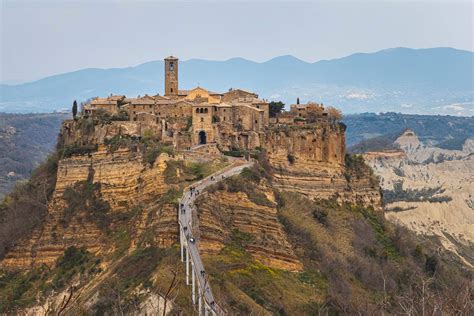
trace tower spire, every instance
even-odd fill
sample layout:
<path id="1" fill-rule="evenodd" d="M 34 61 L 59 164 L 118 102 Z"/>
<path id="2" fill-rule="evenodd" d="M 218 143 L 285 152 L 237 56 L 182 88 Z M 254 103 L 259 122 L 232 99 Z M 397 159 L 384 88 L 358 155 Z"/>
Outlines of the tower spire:
<path id="1" fill-rule="evenodd" d="M 170 56 L 164 59 L 165 73 L 165 96 L 177 96 L 178 94 L 178 58 L 176 58 L 171 55 Z"/>

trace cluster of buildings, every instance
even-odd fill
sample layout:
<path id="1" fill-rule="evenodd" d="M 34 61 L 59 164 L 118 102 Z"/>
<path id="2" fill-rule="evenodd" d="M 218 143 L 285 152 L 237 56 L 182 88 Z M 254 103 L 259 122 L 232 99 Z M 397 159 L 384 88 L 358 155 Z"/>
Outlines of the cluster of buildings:
<path id="1" fill-rule="evenodd" d="M 270 123 L 293 124 L 297 118 L 304 119 L 308 113 L 307 109 L 314 105 L 292 105 L 290 111 L 277 118 L 269 118 L 269 103 L 255 93 L 239 89 L 231 89 L 225 93 L 214 92 L 198 86 L 190 90 L 180 90 L 178 83 L 178 59 L 171 56 L 164 59 L 165 75 L 165 95 L 144 96 L 135 98 L 128 98 L 122 95 L 112 95 L 106 98 L 96 98 L 84 105 L 82 114 L 86 117 L 105 112 L 119 120 L 126 120 L 140 124 L 150 129 L 164 140 L 172 141 L 185 147 L 189 147 L 209 143 L 219 143 L 230 149 L 234 146 L 248 148 L 249 138 L 256 138 Z"/>

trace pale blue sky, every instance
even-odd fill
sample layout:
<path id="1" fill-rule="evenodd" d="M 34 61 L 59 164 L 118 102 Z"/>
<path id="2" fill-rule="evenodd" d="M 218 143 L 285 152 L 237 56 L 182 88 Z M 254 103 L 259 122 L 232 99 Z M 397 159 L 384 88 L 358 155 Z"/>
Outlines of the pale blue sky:
<path id="1" fill-rule="evenodd" d="M 197 58 L 222 60 L 234 57 L 241 57 L 257 61 L 263 61 L 277 56 L 290 54 L 307 61 L 342 57 L 357 52 L 370 52 L 393 47 L 423 48 L 445 46 L 473 51 L 473 6 L 471 0 L 411 1 L 353 1 L 320 1 L 304 2 L 266 1 L 256 2 L 204 1 L 198 2 L 128 1 L 20 1 L 1 0 L 1 58 L 0 81 L 12 83 L 32 80 L 55 74 L 91 67 L 109 68 L 131 66 L 152 60 L 160 59 L 171 53 L 183 59 Z"/>

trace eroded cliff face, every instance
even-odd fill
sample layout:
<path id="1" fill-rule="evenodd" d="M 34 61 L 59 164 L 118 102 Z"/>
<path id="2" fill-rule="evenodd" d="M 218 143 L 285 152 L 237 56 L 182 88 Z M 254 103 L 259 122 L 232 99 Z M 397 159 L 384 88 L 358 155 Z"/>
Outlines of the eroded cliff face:
<path id="1" fill-rule="evenodd" d="M 230 193 L 225 191 L 218 191 L 203 195 L 198 204 L 199 232 L 201 243 L 199 244 L 201 252 L 206 255 L 217 254 L 232 238 L 239 237 L 233 235 L 242 233 L 250 236 L 250 240 L 245 249 L 259 261 L 269 267 L 291 271 L 302 271 L 302 264 L 296 256 L 290 243 L 289 243 L 277 216 L 276 202 L 265 205 L 259 205 L 251 201 L 245 193 L 241 192 Z M 272 191 L 266 191 L 267 196 L 274 201 Z"/>
<path id="2" fill-rule="evenodd" d="M 315 128 L 309 129 L 303 127 L 270 131 L 265 138 L 268 160 L 274 171 L 275 187 L 281 190 L 297 192 L 313 199 L 326 199 L 336 196 L 340 202 L 360 203 L 376 207 L 380 207 L 380 194 L 376 179 L 371 175 L 371 170 L 363 166 L 355 172 L 346 166 L 345 157 L 345 127 L 338 124 L 323 124 Z"/>
<path id="3" fill-rule="evenodd" d="M 43 226 L 36 228 L 28 237 L 20 241 L 1 263 L 2 267 L 21 268 L 27 268 L 34 265 L 46 264 L 52 266 L 57 259 L 69 246 L 84 247 L 89 251 L 95 254 L 106 254 L 115 251 L 106 230 L 98 224 L 89 219 L 90 215 L 86 208 L 90 205 L 85 205 L 71 210 L 72 214 L 67 214 L 68 206 L 74 201 L 67 201 L 64 196 L 64 192 L 79 183 L 95 184 L 97 189 L 94 193 L 98 198 L 108 205 L 105 216 L 109 217 L 111 227 L 117 223 L 120 217 L 127 217 L 139 207 L 140 212 L 129 224 L 137 227 L 131 230 L 134 240 L 138 240 L 145 226 L 156 226 L 156 234 L 153 243 L 163 247 L 172 244 L 176 239 L 176 213 L 173 206 L 156 204 L 159 200 L 171 187 L 165 183 L 164 173 L 166 162 L 171 159 L 168 155 L 163 154 L 158 157 L 153 165 L 145 165 L 141 153 L 134 153 L 127 149 L 121 149 L 113 153 L 108 153 L 105 147 L 91 154 L 61 159 L 58 167 L 56 187 L 52 200 L 48 208 L 48 214 Z M 74 191 L 70 191 L 71 199 L 80 194 L 77 190 L 85 190 L 84 186 Z"/>
<path id="4" fill-rule="evenodd" d="M 89 126 L 87 122 L 67 121 L 62 128 L 60 145 L 87 151 L 71 153 L 59 160 L 56 185 L 43 225 L 34 229 L 30 235 L 20 240 L 0 263 L 1 268 L 31 270 L 44 265 L 53 268 L 71 246 L 86 251 L 102 261 L 96 265 L 102 270 L 85 281 L 75 280 L 81 290 L 68 309 L 73 310 L 87 306 L 89 312 L 97 308 L 104 297 L 103 292 L 121 276 L 121 271 L 134 270 L 127 261 L 135 258 L 134 265 L 139 265 L 142 260 L 149 260 L 147 277 L 142 280 L 154 280 L 156 294 L 167 290 L 160 285 L 167 285 L 179 259 L 175 245 L 178 238 L 176 203 L 184 187 L 197 180 L 196 173 L 201 177 L 222 168 L 223 161 L 215 146 L 206 146 L 192 151 L 169 154 L 162 152 L 151 161 L 147 151 L 142 147 L 147 140 L 137 138 L 145 134 L 143 126 L 130 122 L 113 122 L 109 124 Z M 205 261 L 216 256 L 222 258 L 243 253 L 251 268 L 284 276 L 300 291 L 315 292 L 322 299 L 323 288 L 316 290 L 309 284 L 300 285 L 299 274 L 305 273 L 304 258 L 291 240 L 281 220 L 277 198 L 278 192 L 296 193 L 311 201 L 336 198 L 339 202 L 360 203 L 378 209 L 381 200 L 378 186 L 369 169 L 361 165 L 347 165 L 345 154 L 345 138 L 343 125 L 329 123 L 309 127 L 296 126 L 289 128 L 268 130 L 261 134 L 222 136 L 223 149 L 244 148 L 263 146 L 266 160 L 256 164 L 261 168 L 268 168 L 268 174 L 257 182 L 240 184 L 240 189 L 219 190 L 215 189 L 203 193 L 197 205 L 196 234 Z M 190 307 L 188 292 L 183 292 L 177 303 L 183 311 Z M 138 283 L 126 293 L 147 293 Z M 159 259 L 157 253 L 165 259 L 164 268 L 151 264 Z M 248 190 L 249 185 L 255 186 L 255 193 Z M 54 296 L 55 300 L 60 303 L 63 296 Z M 109 144 L 111 139 L 119 140 L 117 144 Z M 237 245 L 237 249 L 228 248 L 230 244 Z M 169 253 L 161 254 L 156 248 Z M 185 272 L 179 271 L 181 279 Z"/>
<path id="5" fill-rule="evenodd" d="M 472 140 L 467 140 L 464 146 L 464 150 L 449 150 L 427 146 L 420 142 L 415 133 L 411 131 L 406 131 L 396 141 L 402 150 L 398 152 L 375 152 L 366 154 L 366 159 L 375 172 L 381 179 L 380 183 L 384 192 L 386 218 L 420 234 L 439 238 L 443 246 L 459 256 L 462 261 L 469 266 L 474 267 L 474 255 L 472 246 L 474 242 L 474 183 L 474 156 L 472 152 Z"/>

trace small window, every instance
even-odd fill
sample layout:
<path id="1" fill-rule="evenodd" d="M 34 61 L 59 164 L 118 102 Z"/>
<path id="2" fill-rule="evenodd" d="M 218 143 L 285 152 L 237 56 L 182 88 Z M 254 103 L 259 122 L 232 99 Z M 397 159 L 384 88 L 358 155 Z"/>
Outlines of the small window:
<path id="1" fill-rule="evenodd" d="M 224 115 L 223 120 L 224 121 L 226 121 L 226 117 Z"/>
<path id="2" fill-rule="evenodd" d="M 197 107 L 195 112 L 198 113 L 199 113 L 199 107 L 198 109 Z"/>
<path id="3" fill-rule="evenodd" d="M 255 123 L 258 124 L 258 120 L 255 120 Z"/>
<path id="4" fill-rule="evenodd" d="M 170 88 L 170 92 L 173 93 L 173 88 Z"/>
<path id="5" fill-rule="evenodd" d="M 260 106 L 259 105 L 256 106 L 259 110 Z"/>
<path id="6" fill-rule="evenodd" d="M 201 122 L 204 122 L 204 118 L 202 116 L 200 119 Z"/>
<path id="7" fill-rule="evenodd" d="M 204 111 L 204 113 L 208 113 L 208 108 L 205 108 Z"/>

